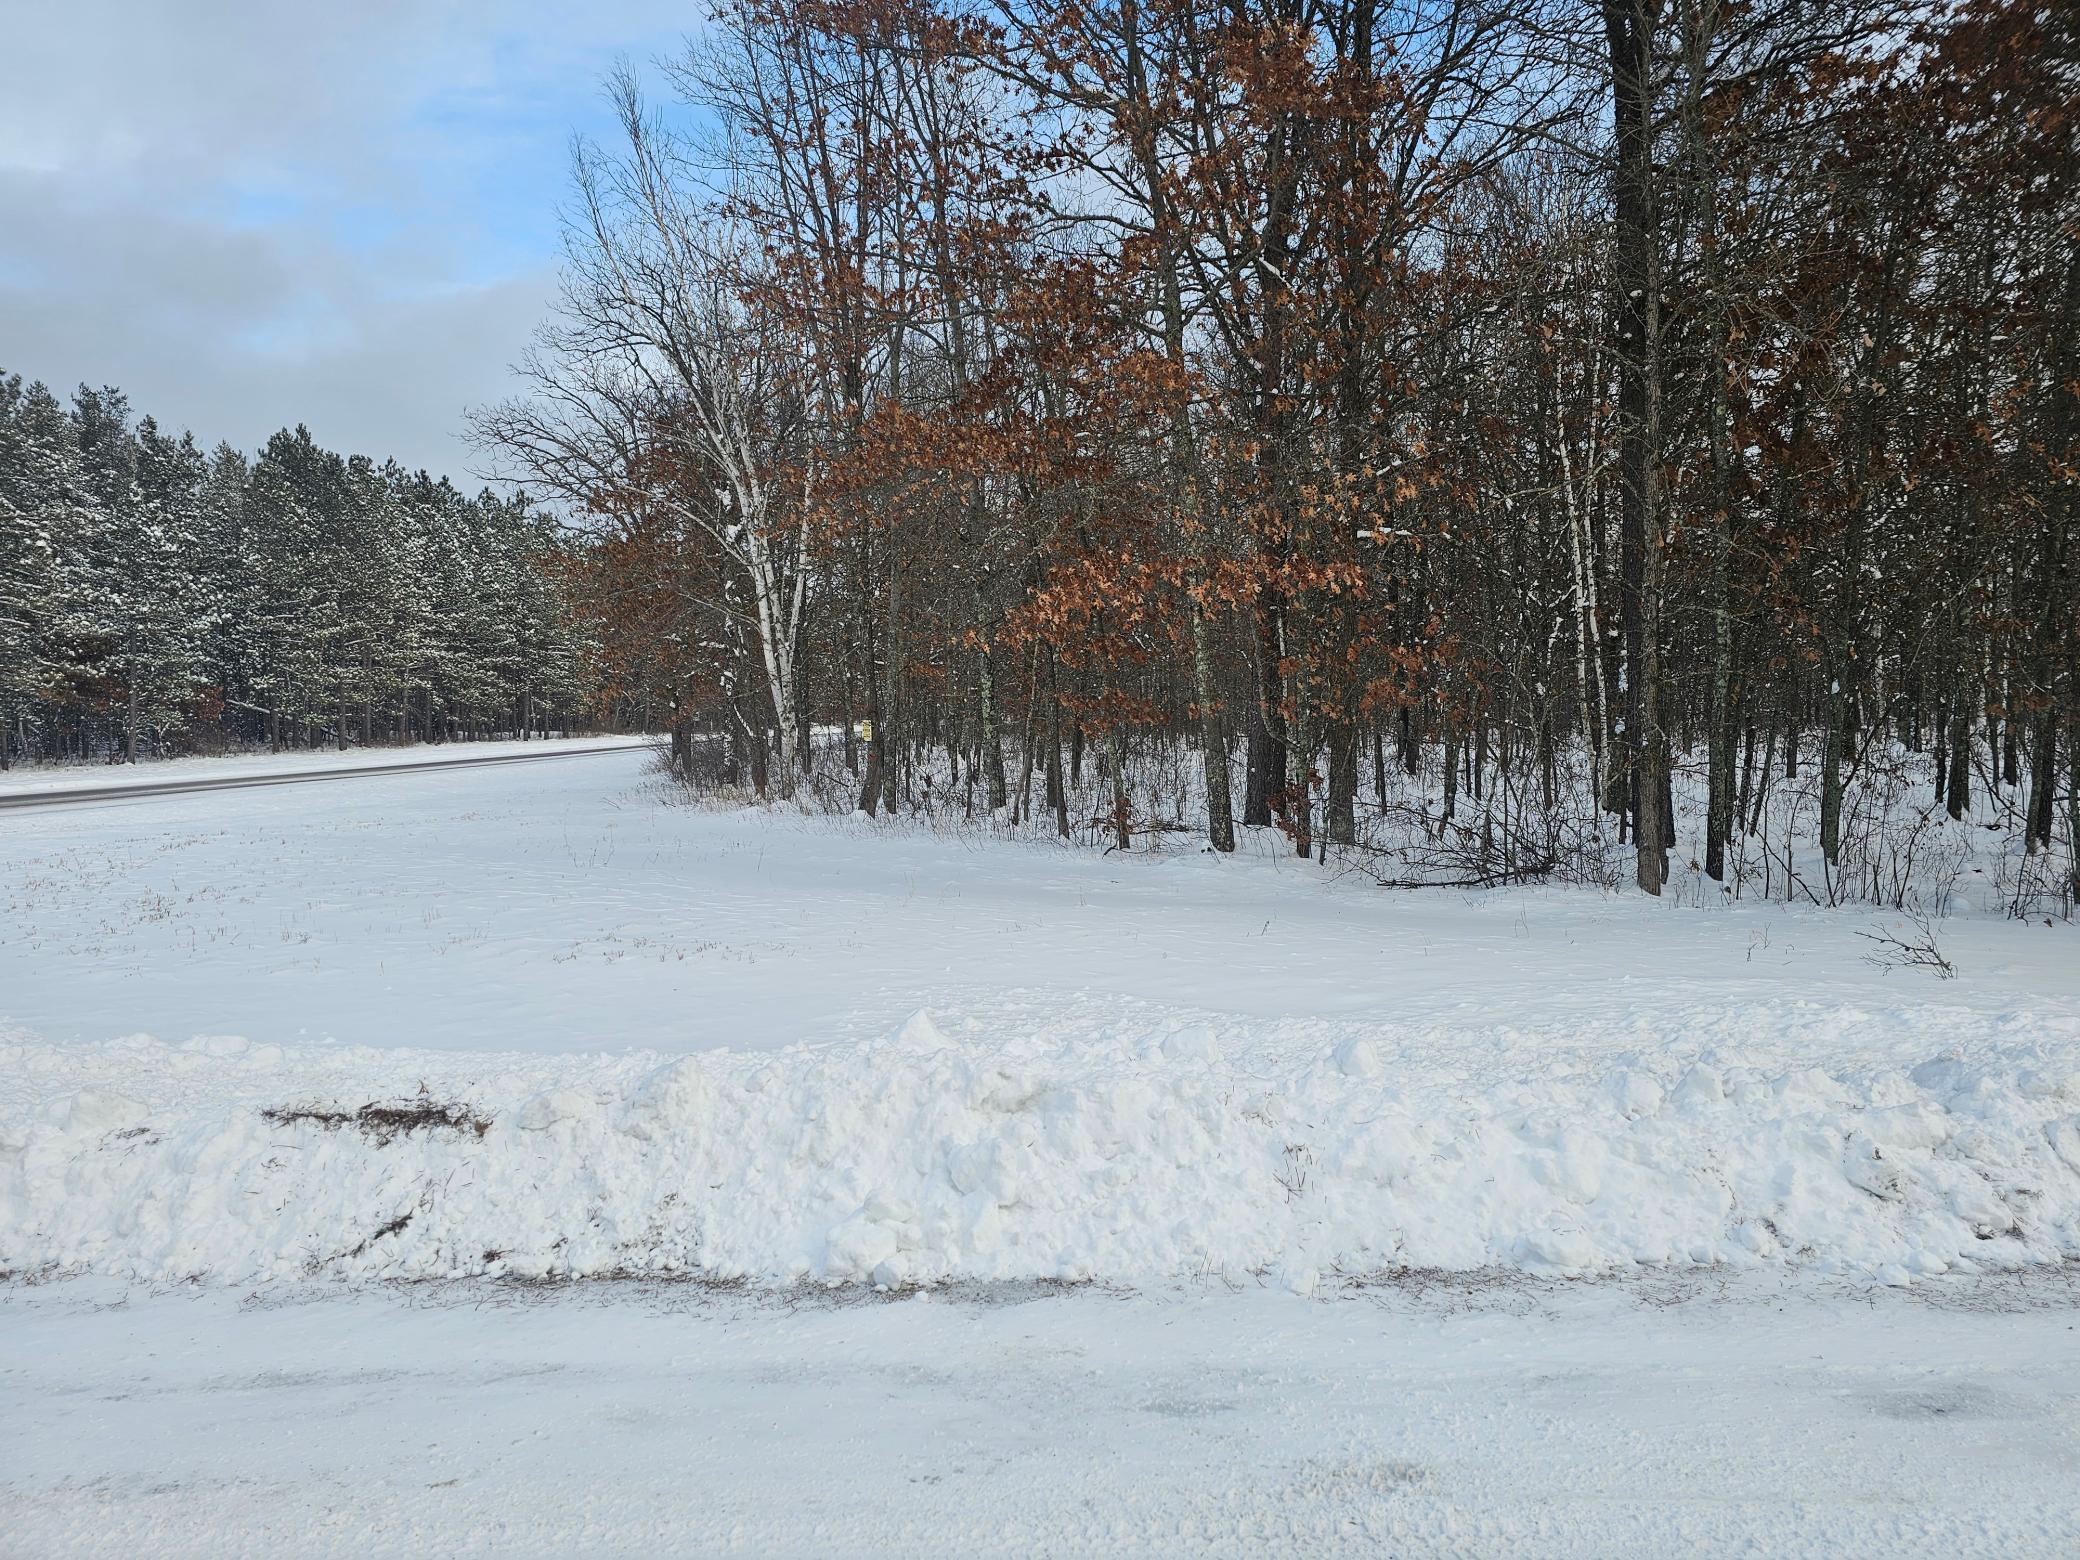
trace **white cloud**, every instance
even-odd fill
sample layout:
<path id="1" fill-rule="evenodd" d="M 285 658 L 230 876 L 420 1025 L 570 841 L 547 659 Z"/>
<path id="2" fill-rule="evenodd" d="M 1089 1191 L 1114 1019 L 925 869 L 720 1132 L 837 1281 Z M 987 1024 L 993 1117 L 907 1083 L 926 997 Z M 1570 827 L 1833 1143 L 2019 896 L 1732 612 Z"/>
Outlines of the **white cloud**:
<path id="1" fill-rule="evenodd" d="M 275 427 L 305 420 L 326 443 L 461 473 L 471 459 L 459 436 L 465 407 L 506 393 L 505 365 L 522 349 L 553 288 L 551 247 L 569 129 L 596 112 L 598 79 L 618 52 L 645 56 L 670 47 L 690 16 L 684 4 L 652 0 L 580 7 L 541 0 L 352 0 L 324 7 L 269 0 L 75 0 L 10 16 L 0 59 L 0 367 L 47 379 L 62 390 L 81 380 L 122 385 L 138 410 L 250 448 Z"/>

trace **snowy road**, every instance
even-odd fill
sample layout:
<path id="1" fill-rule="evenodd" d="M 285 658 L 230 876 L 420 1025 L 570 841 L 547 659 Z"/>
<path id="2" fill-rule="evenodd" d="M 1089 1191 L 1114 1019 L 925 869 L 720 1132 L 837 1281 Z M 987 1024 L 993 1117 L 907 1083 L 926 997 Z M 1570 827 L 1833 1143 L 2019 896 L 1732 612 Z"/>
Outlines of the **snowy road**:
<path id="1" fill-rule="evenodd" d="M 55 772 L 30 771 L 0 776 L 0 811 L 16 811 L 315 782 L 350 780 L 617 753 L 650 746 L 645 738 L 468 744 L 445 748 L 379 749 L 341 754 L 314 753 L 168 764 L 113 771 L 81 769 Z"/>
<path id="2" fill-rule="evenodd" d="M 1944 983 L 1863 963 L 1871 916 L 1562 893 L 1390 896 L 1276 854 L 1107 857 L 919 830 L 674 806 L 637 754 L 0 814 L 0 1271 L 0 1525 L 0 1554 L 753 1553 L 2072 1553 L 2080 1537 L 2080 973 L 2071 930 L 1959 918 L 1941 930 L 1960 977 Z M 522 1282 L 554 1274 L 673 1271 L 704 1281 Z"/>
<path id="3" fill-rule="evenodd" d="M 1770 1280 L 1704 1277 L 1618 1286 L 1474 1282 L 1323 1303 L 1217 1288 L 1152 1296 L 1008 1293 L 797 1305 L 673 1286 L 126 1293 L 95 1283 L 0 1292 L 0 1544 L 8 1555 L 944 1555 L 2058 1555 L 2080 1540 L 2080 1279 L 2053 1275 L 1974 1291 L 1832 1292 Z"/>

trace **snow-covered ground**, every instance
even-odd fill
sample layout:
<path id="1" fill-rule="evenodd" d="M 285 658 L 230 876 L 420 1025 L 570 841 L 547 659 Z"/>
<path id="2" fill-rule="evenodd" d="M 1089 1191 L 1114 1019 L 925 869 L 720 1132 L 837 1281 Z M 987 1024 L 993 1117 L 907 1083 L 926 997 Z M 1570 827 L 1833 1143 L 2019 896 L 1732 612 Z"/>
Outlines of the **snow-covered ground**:
<path id="1" fill-rule="evenodd" d="M 2079 1540 L 2080 962 L 2073 928 L 1959 916 L 1936 925 L 1957 980 L 1864 962 L 1893 916 L 1746 903 L 1703 908 L 1572 890 L 1392 894 L 1255 847 L 1123 857 L 915 828 L 683 805 L 636 753 L 0 815 L 0 1269 L 63 1280 L 0 1288 L 0 1526 L 35 1552 L 742 1549 L 748 1552 L 1295 1549 L 1648 1553 L 1675 1547 L 2055 1552 Z M 541 1290 L 521 1281 L 609 1273 L 614 1281 Z"/>
<path id="2" fill-rule="evenodd" d="M 124 1291 L 93 1281 L 0 1292 L 0 1549 L 11 1555 L 801 1555 L 1078 1555 L 2003 1556 L 2071 1554 L 2080 1523 L 2074 1276 L 1906 1291 L 1810 1290 L 1773 1278 L 1704 1275 L 1603 1286 L 1527 1281 L 1383 1290 L 1325 1303 L 1259 1291 L 933 1294 L 926 1298 L 779 1301 L 682 1286 Z"/>

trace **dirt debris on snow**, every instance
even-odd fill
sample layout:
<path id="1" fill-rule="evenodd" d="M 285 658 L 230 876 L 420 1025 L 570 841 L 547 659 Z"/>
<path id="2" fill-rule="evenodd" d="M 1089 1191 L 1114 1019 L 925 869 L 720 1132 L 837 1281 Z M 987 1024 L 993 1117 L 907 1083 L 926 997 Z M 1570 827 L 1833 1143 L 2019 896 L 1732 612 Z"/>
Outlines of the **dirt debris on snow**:
<path id="1" fill-rule="evenodd" d="M 421 1099 L 395 1104 L 368 1103 L 351 1112 L 314 1106 L 281 1107 L 262 1110 L 262 1119 L 281 1126 L 311 1124 L 330 1131 L 352 1126 L 377 1146 L 387 1146 L 400 1135 L 423 1131 L 446 1131 L 471 1134 L 481 1139 L 491 1126 L 490 1118 L 461 1103 Z"/>

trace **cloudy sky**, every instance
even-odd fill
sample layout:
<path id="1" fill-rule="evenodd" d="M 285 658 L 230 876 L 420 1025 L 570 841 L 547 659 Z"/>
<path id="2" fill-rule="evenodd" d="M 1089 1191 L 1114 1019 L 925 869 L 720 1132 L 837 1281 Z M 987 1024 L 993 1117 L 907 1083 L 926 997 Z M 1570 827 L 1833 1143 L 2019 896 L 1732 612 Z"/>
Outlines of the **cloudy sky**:
<path id="1" fill-rule="evenodd" d="M 66 389 L 82 381 L 118 385 L 163 422 L 252 449 L 275 428 L 303 420 L 323 443 L 457 475 L 479 463 L 460 436 L 464 409 L 497 396 L 553 288 L 557 223 L 571 133 L 601 128 L 600 78 L 620 55 L 645 64 L 671 51 L 700 14 L 688 0 L 349 0 L 329 5 L 270 0 L 63 0 L 11 8 L 0 58 L 0 367 Z"/>

